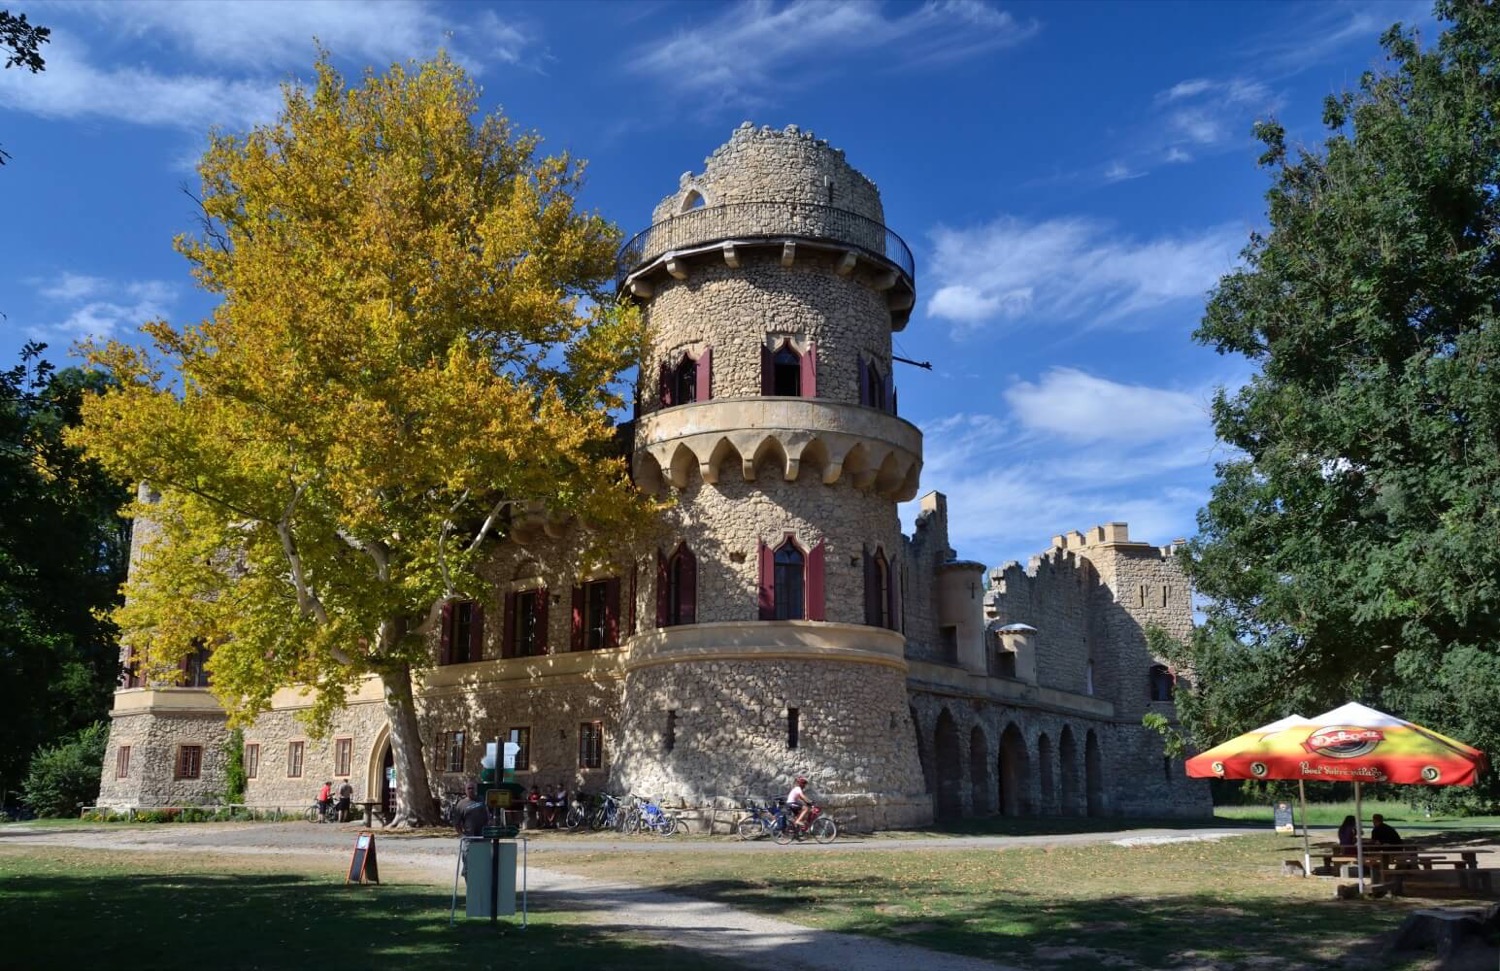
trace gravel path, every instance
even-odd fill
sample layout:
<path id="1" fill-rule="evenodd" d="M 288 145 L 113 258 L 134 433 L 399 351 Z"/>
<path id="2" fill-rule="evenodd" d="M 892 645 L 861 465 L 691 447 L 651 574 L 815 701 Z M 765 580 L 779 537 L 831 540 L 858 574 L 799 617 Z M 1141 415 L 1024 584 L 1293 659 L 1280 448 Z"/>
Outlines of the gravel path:
<path id="1" fill-rule="evenodd" d="M 779 852 L 776 847 L 719 840 L 620 840 L 609 837 L 548 834 L 528 842 L 527 882 L 531 910 L 578 912 L 593 926 L 648 933 L 672 944 L 719 956 L 745 967 L 772 967 L 789 971 L 912 971 L 1016 971 L 994 963 L 861 936 L 820 930 L 631 884 L 577 876 L 546 868 L 548 857 L 561 862 L 575 852 Z M 358 828 L 284 823 L 164 825 L 150 828 L 110 826 L 60 828 L 22 824 L 0 827 L 0 846 L 42 845 L 170 853 L 198 851 L 250 855 L 297 855 L 338 854 L 341 866 Z M 1014 846 L 1064 845 L 1122 840 L 1215 839 L 1247 831 L 1245 830 L 1157 830 L 1034 837 L 852 838 L 827 847 L 800 845 L 780 852 L 814 852 L 876 850 L 999 849 Z M 453 839 L 406 834 L 382 836 L 378 851 L 382 862 L 423 868 L 444 883 L 452 880 L 456 859 Z"/>

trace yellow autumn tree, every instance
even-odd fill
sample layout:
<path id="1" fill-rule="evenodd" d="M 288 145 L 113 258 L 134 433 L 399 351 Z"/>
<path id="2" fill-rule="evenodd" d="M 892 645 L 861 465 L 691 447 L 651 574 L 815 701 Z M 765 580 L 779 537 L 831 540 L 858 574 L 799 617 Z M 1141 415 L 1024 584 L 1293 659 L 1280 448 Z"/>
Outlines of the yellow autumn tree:
<path id="1" fill-rule="evenodd" d="M 279 121 L 241 136 L 215 134 L 201 164 L 202 230 L 176 239 L 201 286 L 221 299 L 211 319 L 180 328 L 162 320 L 143 325 L 152 349 L 112 343 L 87 350 L 118 384 L 88 401 L 73 441 L 122 478 L 148 483 L 158 499 L 133 511 L 150 522 L 153 538 L 127 584 L 127 603 L 114 617 L 147 676 L 166 677 L 181 657 L 208 644 L 213 689 L 238 725 L 266 709 L 278 688 L 307 685 L 314 693 L 313 728 L 325 727 L 352 688 L 373 674 L 383 685 L 398 783 L 398 815 L 411 822 L 435 820 L 413 699 L 413 673 L 432 663 L 429 636 L 445 599 L 481 595 L 474 567 L 504 533 L 509 503 L 536 503 L 615 538 L 647 525 L 650 505 L 631 486 L 614 441 L 610 410 L 621 407 L 617 379 L 640 358 L 639 318 L 606 299 L 619 233 L 610 223 L 575 206 L 581 163 L 540 153 L 539 139 L 493 114 L 478 120 L 477 90 L 449 58 L 391 69 L 350 88 L 322 54 L 312 89 L 289 84 Z"/>

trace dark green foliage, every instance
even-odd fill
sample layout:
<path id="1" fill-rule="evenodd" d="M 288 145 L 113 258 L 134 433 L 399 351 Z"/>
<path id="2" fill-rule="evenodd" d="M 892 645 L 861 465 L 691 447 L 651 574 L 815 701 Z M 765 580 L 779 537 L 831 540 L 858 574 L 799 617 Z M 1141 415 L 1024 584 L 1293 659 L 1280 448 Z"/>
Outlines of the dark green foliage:
<path id="1" fill-rule="evenodd" d="M 94 804 L 99 794 L 102 762 L 108 737 L 108 724 L 102 721 L 87 727 L 60 742 L 37 751 L 31 760 L 30 768 L 22 784 L 23 800 L 36 815 L 43 817 L 76 816 L 80 806 Z"/>
<path id="2" fill-rule="evenodd" d="M 128 492 L 60 441 L 63 428 L 77 422 L 82 390 L 99 384 L 101 378 L 73 369 L 57 372 L 40 359 L 41 346 L 29 345 L 16 367 L 0 372 L 0 671 L 0 788 L 13 788 L 38 747 L 106 717 L 119 670 L 115 628 L 94 614 L 115 604 L 128 556 L 128 527 L 118 514 Z"/>
<path id="3" fill-rule="evenodd" d="M 13 15 L 7 10 L 0 10 L 0 52 L 5 56 L 4 69 L 18 66 L 33 73 L 41 72 L 46 65 L 40 53 L 41 44 L 50 43 L 50 29 L 29 23 L 24 13 Z M 8 154 L 0 149 L 0 165 L 4 164 Z"/>
<path id="4" fill-rule="evenodd" d="M 225 789 L 221 797 L 225 803 L 238 804 L 243 802 L 248 780 L 244 764 L 244 738 L 242 729 L 236 728 L 231 730 L 222 746 L 222 750 L 225 756 Z"/>
<path id="5" fill-rule="evenodd" d="M 1196 337 L 1224 354 L 1242 354 L 1260 368 L 1245 388 L 1217 395 L 1213 415 L 1219 438 L 1234 449 L 1199 520 L 1201 533 L 1191 548 L 1191 577 L 1208 602 L 1206 622 L 1181 658 L 1195 669 L 1194 688 L 1181 697 L 1180 712 L 1198 744 L 1207 745 L 1293 710 L 1309 715 L 1352 699 L 1375 704 L 1500 754 L 1500 382 L 1500 307 L 1500 10 L 1490 4 L 1441 2 L 1435 9 L 1446 30 L 1428 50 L 1398 26 L 1383 36 L 1387 69 L 1363 76 L 1356 91 L 1329 98 L 1323 115 L 1330 135 L 1320 149 L 1291 149 L 1276 123 L 1258 126 L 1273 184 L 1268 194 L 1270 231 L 1252 236 L 1241 270 L 1220 280 Z M 1491 774 L 1479 794 L 1487 800 L 1496 792 Z"/>

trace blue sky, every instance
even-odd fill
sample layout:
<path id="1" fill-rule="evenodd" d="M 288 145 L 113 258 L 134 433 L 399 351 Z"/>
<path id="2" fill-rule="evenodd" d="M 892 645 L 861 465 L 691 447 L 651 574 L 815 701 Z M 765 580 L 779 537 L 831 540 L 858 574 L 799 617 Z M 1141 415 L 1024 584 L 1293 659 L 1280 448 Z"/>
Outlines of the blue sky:
<path id="1" fill-rule="evenodd" d="M 0 170 L 0 367 L 12 364 L 26 339 L 45 340 L 59 364 L 73 341 L 91 334 L 131 339 L 139 322 L 160 315 L 181 323 L 206 316 L 211 306 L 171 247 L 173 235 L 194 229 L 193 168 L 211 125 L 237 131 L 276 116 L 281 81 L 309 76 L 317 36 L 348 76 L 447 47 L 483 85 L 485 104 L 590 163 L 584 202 L 632 233 L 648 224 L 651 208 L 743 121 L 815 130 L 881 187 L 888 222 L 916 252 L 919 302 L 896 352 L 935 366 L 897 372 L 902 412 L 927 435 L 922 490 L 947 492 L 958 555 L 994 565 L 1042 551 L 1053 533 L 1128 520 L 1134 536 L 1160 543 L 1192 535 L 1219 457 L 1206 414 L 1214 387 L 1244 381 L 1248 366 L 1191 342 L 1208 291 L 1263 219 L 1267 175 L 1257 169 L 1252 122 L 1275 116 L 1297 141 L 1319 142 L 1321 100 L 1381 63 L 1377 36 L 1397 20 L 1436 32 L 1427 3 L 1255 3 L 745 2 L 378 3 L 253 0 L 169 3 L 113 1 L 6 4 L 54 30 L 43 75 L 0 71 L 0 143 L 14 158 Z"/>

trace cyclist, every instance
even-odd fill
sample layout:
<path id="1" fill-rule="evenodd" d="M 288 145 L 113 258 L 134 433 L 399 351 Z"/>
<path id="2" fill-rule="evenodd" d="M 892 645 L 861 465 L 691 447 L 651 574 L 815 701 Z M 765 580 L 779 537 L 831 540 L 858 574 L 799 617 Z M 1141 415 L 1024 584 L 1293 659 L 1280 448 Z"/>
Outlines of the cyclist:
<path id="1" fill-rule="evenodd" d="M 319 792 L 317 799 L 319 810 L 319 816 L 322 821 L 328 821 L 331 804 L 331 795 L 332 787 L 331 780 L 327 780 L 322 786 Z"/>
<path id="2" fill-rule="evenodd" d="M 794 825 L 800 828 L 805 825 L 805 818 L 811 806 L 804 789 L 808 782 L 806 776 L 798 775 L 794 781 L 794 785 L 789 792 L 786 801 L 788 809 L 797 812 L 793 821 Z"/>

